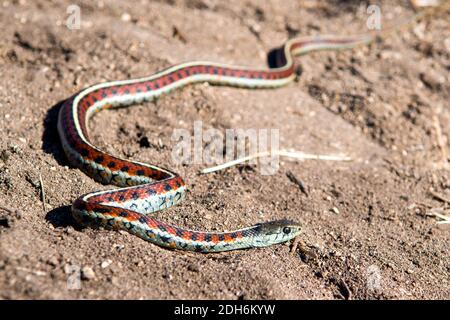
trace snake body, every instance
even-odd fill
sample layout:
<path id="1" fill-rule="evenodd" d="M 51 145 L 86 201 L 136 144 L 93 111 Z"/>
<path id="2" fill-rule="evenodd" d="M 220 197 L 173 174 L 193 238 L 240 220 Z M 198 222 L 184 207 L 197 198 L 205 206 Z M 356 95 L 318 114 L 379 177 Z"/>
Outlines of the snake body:
<path id="1" fill-rule="evenodd" d="M 179 203 L 185 196 L 185 184 L 181 176 L 159 166 L 122 159 L 109 154 L 94 146 L 89 138 L 88 125 L 89 118 L 100 110 L 131 105 L 149 101 L 173 90 L 192 83 L 207 82 L 217 85 L 256 89 L 281 87 L 295 79 L 295 67 L 293 57 L 317 50 L 338 50 L 348 48 L 371 41 L 373 37 L 369 35 L 346 37 L 304 37 L 290 40 L 277 50 L 276 63 L 278 67 L 270 69 L 254 69 L 200 61 L 179 64 L 144 78 L 103 83 L 91 86 L 77 93 L 63 103 L 59 112 L 58 129 L 63 148 L 70 163 L 98 182 L 115 185 L 121 188 L 111 190 L 92 192 L 81 196 L 72 204 L 72 215 L 81 224 L 117 229 L 123 229 L 148 241 L 167 248 L 207 252 L 214 252 L 267 246 L 288 241 L 300 233 L 301 227 L 297 222 L 283 220 L 261 223 L 231 232 L 204 232 L 188 230 L 159 221 L 151 217 L 151 213 L 168 208 Z"/>

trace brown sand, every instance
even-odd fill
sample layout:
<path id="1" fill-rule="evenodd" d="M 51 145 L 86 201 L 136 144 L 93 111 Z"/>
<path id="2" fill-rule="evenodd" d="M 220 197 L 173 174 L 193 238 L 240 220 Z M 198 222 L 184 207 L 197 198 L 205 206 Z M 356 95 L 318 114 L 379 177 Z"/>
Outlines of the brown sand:
<path id="1" fill-rule="evenodd" d="M 208 255 L 166 250 L 123 232 L 79 228 L 71 219 L 69 205 L 82 193 L 105 188 L 67 164 L 55 129 L 59 102 L 86 86 L 108 80 L 144 76 L 178 62 L 200 59 L 264 67 L 267 52 L 295 34 L 348 34 L 364 32 L 367 15 L 358 1 L 187 1 L 76 1 L 81 9 L 81 30 L 70 30 L 65 26 L 67 6 L 74 1 L 50 1 L 0 0 L 0 205 L 13 211 L 0 210 L 0 298 L 82 298 L 121 299 L 125 298 L 274 299 L 420 299 L 449 299 L 449 231 L 439 220 L 426 214 L 434 208 L 448 209 L 450 205 L 429 194 L 430 187 L 444 197 L 450 198 L 450 170 L 444 166 L 450 145 L 449 26 L 443 15 L 416 23 L 410 31 L 398 32 L 371 45 L 350 51 L 317 53 L 300 58 L 302 74 L 298 81 L 282 89 L 257 91 L 197 85 L 180 90 L 153 103 L 101 113 L 91 121 L 92 136 L 98 146 L 116 155 L 166 166 L 183 175 L 190 188 L 185 203 L 156 215 L 162 220 L 198 230 L 229 230 L 267 220 L 290 218 L 304 223 L 301 250 L 291 254 L 289 245 L 279 245 L 268 248 Z M 192 129 L 194 120 L 202 120 L 205 128 L 279 128 L 281 147 L 322 154 L 344 153 L 353 157 L 353 162 L 283 161 L 276 175 L 262 176 L 256 166 L 240 166 L 208 175 L 197 174 L 204 165 L 178 166 L 171 161 L 172 133 L 175 128 Z M 386 25 L 413 14 L 406 1 L 381 1 Z M 286 175 L 289 171 L 305 186 L 307 195 Z M 71 288 L 80 268 L 82 272 L 81 290 Z M 40 174 L 45 192 L 45 204 L 40 193 Z"/>

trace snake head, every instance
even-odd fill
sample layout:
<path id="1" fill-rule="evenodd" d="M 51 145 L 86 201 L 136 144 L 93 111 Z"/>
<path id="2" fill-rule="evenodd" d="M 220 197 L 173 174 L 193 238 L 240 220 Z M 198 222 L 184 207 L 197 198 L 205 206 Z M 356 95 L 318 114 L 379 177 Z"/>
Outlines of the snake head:
<path id="1" fill-rule="evenodd" d="M 255 247 L 264 247 L 288 241 L 294 238 L 300 234 L 301 230 L 301 225 L 293 221 L 289 220 L 279 220 L 258 224 L 253 227 L 252 246 Z"/>

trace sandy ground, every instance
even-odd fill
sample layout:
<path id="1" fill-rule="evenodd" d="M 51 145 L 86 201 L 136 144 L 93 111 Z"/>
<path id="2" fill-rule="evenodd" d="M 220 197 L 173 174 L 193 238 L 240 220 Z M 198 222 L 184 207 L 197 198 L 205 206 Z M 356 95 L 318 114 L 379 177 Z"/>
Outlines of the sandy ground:
<path id="1" fill-rule="evenodd" d="M 450 198 L 449 144 L 450 136 L 450 49 L 449 26 L 443 15 L 414 24 L 413 28 L 354 51 L 317 53 L 300 58 L 299 80 L 281 89 L 254 91 L 195 84 L 152 103 L 100 113 L 90 124 L 95 144 L 116 155 L 166 166 L 181 174 L 190 186 L 186 201 L 177 207 L 156 215 L 162 220 L 197 230 L 229 230 L 268 220 L 291 218 L 304 224 L 301 249 L 291 253 L 289 244 L 259 249 L 207 255 L 166 250 L 123 232 L 79 228 L 70 217 L 70 204 L 81 194 L 104 188 L 78 170 L 68 166 L 55 128 L 59 103 L 82 88 L 103 81 L 144 76 L 178 62 L 200 59 L 251 66 L 265 66 L 267 53 L 291 36 L 318 34 L 350 34 L 366 31 L 365 3 L 357 1 L 178 1 L 50 1 L 0 0 L 0 207 L 0 299 L 84 298 L 101 299 L 175 299 L 449 299 L 449 228 L 427 212 L 449 210 L 450 203 L 431 195 L 430 188 L 443 198 Z M 256 165 L 242 165 L 206 176 L 198 173 L 205 165 L 179 165 L 172 162 L 171 152 L 175 143 L 171 138 L 174 128 L 192 129 L 194 120 L 202 120 L 204 128 L 275 128 L 280 130 L 280 146 L 312 153 L 351 155 L 352 162 L 294 161 L 283 160 L 276 175 L 263 176 Z M 389 24 L 414 14 L 407 2 L 381 1 L 383 22 Z M 81 29 L 70 30 L 66 27 L 67 7 L 76 2 L 81 9 Z M 304 184 L 306 193 L 288 178 L 288 171 Z M 44 187 L 45 203 L 41 194 L 40 175 Z"/>

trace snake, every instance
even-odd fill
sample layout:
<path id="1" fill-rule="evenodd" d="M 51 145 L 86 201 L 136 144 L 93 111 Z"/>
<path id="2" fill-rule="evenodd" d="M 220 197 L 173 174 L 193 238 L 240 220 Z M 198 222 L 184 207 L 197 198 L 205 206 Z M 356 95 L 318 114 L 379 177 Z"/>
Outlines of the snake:
<path id="1" fill-rule="evenodd" d="M 106 185 L 116 185 L 116 189 L 91 192 L 81 196 L 74 201 L 71 207 L 72 217 L 82 225 L 117 230 L 124 230 L 145 240 L 165 248 L 194 251 L 205 253 L 264 247 L 286 242 L 296 237 L 301 233 L 302 227 L 300 223 L 287 219 L 256 223 L 251 226 L 228 232 L 216 232 L 196 231 L 183 228 L 155 219 L 152 214 L 171 207 L 181 202 L 185 197 L 186 185 L 181 176 L 176 173 L 157 165 L 119 158 L 104 151 L 95 146 L 89 136 L 88 123 L 90 118 L 102 110 L 140 104 L 150 101 L 184 86 L 206 82 L 214 85 L 253 89 L 273 89 L 287 85 L 296 78 L 296 66 L 294 58 L 313 51 L 349 49 L 361 44 L 366 44 L 374 39 L 372 34 L 349 36 L 314 36 L 295 38 L 289 40 L 273 51 L 272 64 L 267 68 L 251 68 L 204 61 L 192 61 L 175 65 L 157 72 L 147 77 L 108 82 L 93 85 L 80 91 L 64 101 L 59 110 L 57 127 L 63 149 L 69 163 L 99 183 Z"/>

